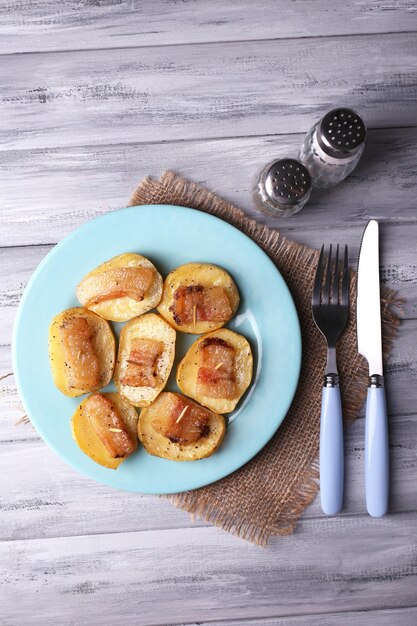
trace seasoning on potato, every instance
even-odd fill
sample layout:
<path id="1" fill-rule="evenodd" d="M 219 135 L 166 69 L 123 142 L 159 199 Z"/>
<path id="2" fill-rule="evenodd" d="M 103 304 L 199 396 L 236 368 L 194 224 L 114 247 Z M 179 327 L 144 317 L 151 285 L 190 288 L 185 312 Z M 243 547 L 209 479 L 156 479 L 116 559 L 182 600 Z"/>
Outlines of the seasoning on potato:
<path id="1" fill-rule="evenodd" d="M 173 364 L 175 353 L 176 332 L 165 320 L 155 313 L 149 313 L 129 321 L 122 329 L 120 334 L 119 349 L 114 378 L 117 389 L 122 396 L 135 406 L 146 406 L 153 402 L 166 385 Z"/>
<path id="2" fill-rule="evenodd" d="M 179 267 L 168 274 L 164 282 L 162 298 L 157 308 L 160 314 L 179 331 L 194 334 L 201 334 L 221 327 L 228 322 L 235 313 L 239 304 L 239 294 L 236 286 L 230 275 L 223 269 L 215 265 L 202 263 L 189 263 Z"/>
<path id="3" fill-rule="evenodd" d="M 137 427 L 138 415 L 136 409 L 128 403 L 116 393 L 94 393 L 84 399 L 75 412 L 72 418 L 72 431 L 74 439 L 82 451 L 98 464 L 111 469 L 117 469 L 121 463 L 137 449 Z"/>
<path id="4" fill-rule="evenodd" d="M 149 454 L 170 460 L 181 461 L 193 461 L 211 456 L 220 446 L 226 434 L 226 421 L 224 416 L 213 412 L 201 406 L 189 398 L 177 393 L 162 392 L 152 404 L 141 410 L 138 425 L 138 435 L 143 446 Z"/>
<path id="5" fill-rule="evenodd" d="M 77 286 L 76 293 L 79 300 L 84 306 L 90 309 L 105 319 L 119 322 L 123 322 L 145 313 L 156 306 L 161 299 L 163 282 L 161 276 L 152 263 L 140 254 L 126 253 L 112 258 L 88 273 Z"/>
<path id="6" fill-rule="evenodd" d="M 206 334 L 194 342 L 178 366 L 177 371 L 177 383 L 180 390 L 211 410 L 220 413 L 232 412 L 250 384 L 253 370 L 253 360 L 251 348 L 245 337 L 230 330 L 222 328 L 211 333 Z"/>
<path id="7" fill-rule="evenodd" d="M 75 307 L 64 311 L 53 318 L 49 331 L 49 354 L 52 374 L 55 384 L 59 390 L 67 396 L 74 397 L 97 390 L 107 385 L 111 379 L 115 363 L 115 339 L 109 323 L 88 309 L 81 307 Z"/>

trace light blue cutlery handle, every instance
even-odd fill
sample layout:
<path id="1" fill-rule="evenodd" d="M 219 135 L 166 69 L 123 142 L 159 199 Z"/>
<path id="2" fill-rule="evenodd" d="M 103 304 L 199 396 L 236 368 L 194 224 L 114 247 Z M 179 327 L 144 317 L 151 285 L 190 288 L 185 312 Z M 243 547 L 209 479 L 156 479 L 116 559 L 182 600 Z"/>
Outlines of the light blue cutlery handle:
<path id="1" fill-rule="evenodd" d="M 365 441 L 365 470 L 366 492 L 366 505 L 369 514 L 374 517 L 380 517 L 386 514 L 388 507 L 389 477 L 389 457 L 388 438 L 387 415 L 384 387 L 368 387 L 366 410 Z"/>
<path id="2" fill-rule="evenodd" d="M 324 513 L 328 515 L 334 515 L 341 510 L 343 501 L 344 469 L 343 423 L 340 390 L 338 384 L 335 387 L 323 387 L 322 398 L 320 433 L 320 482 L 321 506 Z"/>

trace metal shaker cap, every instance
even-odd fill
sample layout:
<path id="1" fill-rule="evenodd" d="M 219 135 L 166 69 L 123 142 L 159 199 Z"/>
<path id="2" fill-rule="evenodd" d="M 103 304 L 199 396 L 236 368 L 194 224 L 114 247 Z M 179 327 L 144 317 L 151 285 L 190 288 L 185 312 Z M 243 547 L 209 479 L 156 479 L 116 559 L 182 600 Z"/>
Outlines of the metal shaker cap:
<path id="1" fill-rule="evenodd" d="M 354 111 L 348 108 L 338 108 L 330 111 L 324 116 L 319 125 L 317 131 L 317 139 L 320 146 L 325 153 L 334 158 L 345 158 L 353 155 L 360 149 L 366 138 L 366 127 L 362 118 Z"/>
<path id="2" fill-rule="evenodd" d="M 285 205 L 286 207 L 303 204 L 307 201 L 310 195 L 312 186 L 310 174 L 305 166 L 300 162 L 294 159 L 286 158 L 274 161 L 265 175 L 265 190 L 267 194 L 276 205 Z"/>

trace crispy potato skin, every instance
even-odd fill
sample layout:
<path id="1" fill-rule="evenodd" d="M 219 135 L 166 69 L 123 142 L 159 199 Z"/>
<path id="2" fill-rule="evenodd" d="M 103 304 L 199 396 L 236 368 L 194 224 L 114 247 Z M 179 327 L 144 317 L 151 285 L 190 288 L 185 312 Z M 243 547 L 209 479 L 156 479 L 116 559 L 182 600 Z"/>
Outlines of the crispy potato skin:
<path id="1" fill-rule="evenodd" d="M 236 285 L 230 275 L 223 269 L 213 264 L 199 263 L 188 263 L 177 268 L 168 274 L 164 282 L 162 298 L 157 308 L 159 313 L 177 330 L 181 332 L 193 334 L 201 334 L 224 326 L 235 313 L 238 307 L 240 299 Z M 211 287 L 218 286 L 224 289 L 228 297 L 232 311 L 231 316 L 226 320 L 221 322 L 199 321 L 195 324 L 184 324 L 180 325 L 176 323 L 170 308 L 173 304 L 175 291 L 182 286 L 191 286 L 194 285 L 201 285 L 204 287 Z"/>
<path id="2" fill-rule="evenodd" d="M 114 377 L 114 381 L 119 392 L 124 398 L 134 406 L 143 407 L 148 405 L 155 400 L 166 384 L 174 362 L 175 350 L 176 332 L 163 318 L 156 314 L 150 313 L 129 321 L 122 329 L 120 335 L 118 354 Z M 132 387 L 122 383 L 131 349 L 132 340 L 137 337 L 159 340 L 163 345 L 163 350 L 157 360 L 157 385 L 153 387 Z"/>
<path id="3" fill-rule="evenodd" d="M 97 267 L 88 273 L 77 286 L 76 291 L 77 297 L 82 304 L 86 306 L 90 298 L 90 294 L 87 287 L 91 284 L 91 279 L 109 270 L 121 268 L 143 267 L 151 269 L 154 273 L 154 279 L 143 300 L 138 301 L 126 296 L 100 302 L 96 304 L 90 305 L 87 307 L 105 319 L 118 322 L 123 322 L 145 313 L 156 306 L 161 300 L 163 281 L 161 276 L 153 264 L 147 258 L 135 253 L 125 253 L 112 258 Z"/>
<path id="4" fill-rule="evenodd" d="M 226 434 L 227 430 L 226 421 L 224 416 L 209 411 L 208 425 L 209 429 L 208 435 L 202 438 L 198 441 L 189 445 L 182 445 L 172 442 L 161 434 L 155 431 L 151 423 L 160 416 L 160 407 L 165 396 L 169 395 L 181 395 L 168 392 L 162 392 L 153 404 L 147 407 L 142 409 L 140 415 L 138 423 L 138 435 L 141 442 L 146 451 L 150 454 L 158 457 L 176 461 L 194 461 L 211 456 L 220 446 Z M 191 400 L 187 398 L 185 400 L 191 404 L 198 404 Z"/>
<path id="5" fill-rule="evenodd" d="M 194 399 L 202 405 L 217 413 L 228 413 L 233 411 L 242 396 L 249 386 L 252 378 L 253 370 L 253 358 L 251 349 L 249 344 L 245 337 L 228 329 L 223 328 L 202 336 L 194 342 L 178 366 L 176 379 L 179 389 L 186 395 Z M 236 396 L 228 399 L 224 398 L 216 398 L 200 395 L 197 390 L 197 377 L 199 366 L 199 348 L 203 341 L 210 337 L 215 337 L 223 340 L 235 348 L 235 365 L 236 387 Z"/>
<path id="6" fill-rule="evenodd" d="M 99 464 L 110 469 L 117 469 L 119 466 L 127 457 L 113 458 L 109 453 L 107 449 L 100 439 L 84 409 L 86 403 L 90 395 L 80 404 L 72 417 L 71 423 L 73 438 L 82 451 L 94 461 Z M 110 399 L 126 425 L 133 440 L 137 443 L 137 427 L 138 415 L 136 409 L 126 402 L 119 394 L 114 392 L 110 393 L 102 393 L 102 395 Z"/>
<path id="7" fill-rule="evenodd" d="M 75 307 L 65 310 L 53 318 L 49 330 L 49 355 L 52 375 L 55 385 L 61 392 L 70 397 L 77 397 L 85 393 L 90 393 L 106 386 L 110 381 L 114 370 L 116 345 L 114 336 L 109 323 L 91 311 L 83 307 Z M 78 388 L 71 386 L 70 379 L 70 365 L 65 361 L 64 348 L 60 328 L 63 323 L 76 316 L 84 317 L 93 330 L 92 345 L 99 362 L 100 375 L 98 384 L 94 387 Z"/>

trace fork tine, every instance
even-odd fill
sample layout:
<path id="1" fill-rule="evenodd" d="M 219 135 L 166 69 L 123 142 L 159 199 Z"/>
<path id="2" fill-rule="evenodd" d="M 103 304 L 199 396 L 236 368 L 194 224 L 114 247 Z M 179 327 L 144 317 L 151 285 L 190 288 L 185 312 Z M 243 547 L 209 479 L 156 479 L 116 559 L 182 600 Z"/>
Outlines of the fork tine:
<path id="1" fill-rule="evenodd" d="M 322 301 L 325 305 L 330 303 L 330 282 L 332 262 L 332 243 L 329 247 L 329 252 L 327 260 L 327 265 L 326 270 L 325 281 L 323 291 L 323 296 Z"/>
<path id="2" fill-rule="evenodd" d="M 345 245 L 344 253 L 343 270 L 342 274 L 343 274 L 342 282 L 341 305 L 348 305 L 349 295 L 349 288 L 348 283 L 349 283 L 348 260 L 348 247 L 349 246 Z"/>
<path id="3" fill-rule="evenodd" d="M 339 244 L 337 244 L 336 251 L 335 261 L 333 275 L 333 281 L 331 299 L 332 304 L 338 304 L 339 282 Z"/>
<path id="4" fill-rule="evenodd" d="M 321 287 L 323 272 L 323 266 L 324 245 L 323 243 L 320 253 L 319 259 L 317 265 L 313 290 L 312 299 L 312 305 L 320 305 L 320 299 Z"/>

